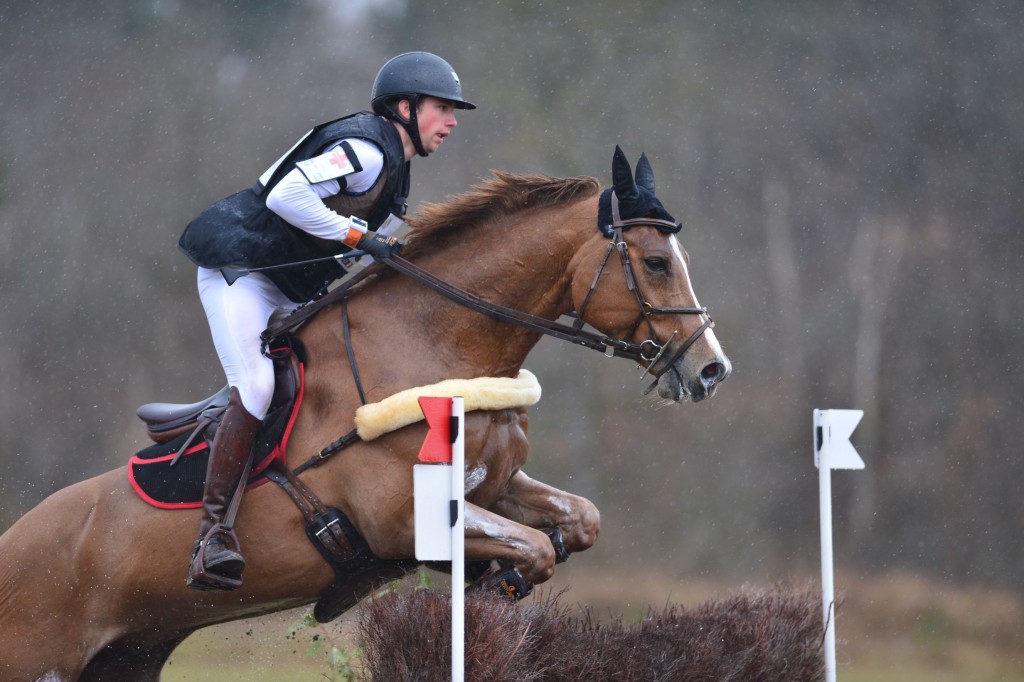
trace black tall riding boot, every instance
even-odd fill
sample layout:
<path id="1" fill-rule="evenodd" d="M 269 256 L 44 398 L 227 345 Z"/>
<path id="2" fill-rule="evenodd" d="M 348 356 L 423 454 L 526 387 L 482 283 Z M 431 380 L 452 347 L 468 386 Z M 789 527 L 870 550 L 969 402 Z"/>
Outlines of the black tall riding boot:
<path id="1" fill-rule="evenodd" d="M 190 568 L 187 586 L 199 590 L 232 590 L 242 586 L 241 576 L 245 566 L 238 540 L 233 530 L 233 513 L 229 515 L 229 509 L 236 492 L 241 496 L 240 481 L 248 472 L 249 457 L 261 420 L 251 415 L 242 404 L 237 389 L 232 386 L 229 401 L 211 447 L 203 498 L 203 514 Z"/>

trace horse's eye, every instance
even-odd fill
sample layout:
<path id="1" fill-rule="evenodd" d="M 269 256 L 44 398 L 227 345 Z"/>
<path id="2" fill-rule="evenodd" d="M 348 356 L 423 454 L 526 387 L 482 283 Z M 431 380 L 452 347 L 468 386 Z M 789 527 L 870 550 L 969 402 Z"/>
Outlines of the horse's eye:
<path id="1" fill-rule="evenodd" d="M 662 257 L 650 257 L 644 259 L 644 263 L 647 269 L 652 272 L 665 272 L 668 268 L 667 262 Z"/>

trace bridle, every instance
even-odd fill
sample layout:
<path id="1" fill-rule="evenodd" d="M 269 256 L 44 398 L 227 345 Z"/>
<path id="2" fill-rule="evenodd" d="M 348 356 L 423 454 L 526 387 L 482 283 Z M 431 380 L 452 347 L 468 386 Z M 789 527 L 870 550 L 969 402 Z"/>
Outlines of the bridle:
<path id="1" fill-rule="evenodd" d="M 610 194 L 611 224 L 602 227 L 602 232 L 611 239 L 577 317 L 577 326 L 583 326 L 582 316 L 613 250 L 618 252 L 625 276 L 627 287 L 635 295 L 640 313 L 625 338 L 632 338 L 642 324 L 646 323 L 650 337 L 639 344 L 641 348 L 640 359 L 648 363 L 640 379 L 646 376 L 665 353 L 679 330 L 674 330 L 668 340 L 663 343 L 658 342 L 651 316 L 662 314 L 697 314 L 705 318 L 701 326 L 690 335 L 669 359 L 666 366 L 671 368 L 704 333 L 708 329 L 714 327 L 714 322 L 707 312 L 707 307 L 665 307 L 652 305 L 640 288 L 623 234 L 628 229 L 639 226 L 653 227 L 665 233 L 674 235 L 680 231 L 681 223 L 661 219 L 641 217 L 623 220 L 620 215 L 618 195 L 612 190 Z M 645 396 L 657 385 L 656 381 L 644 391 Z M 654 355 L 642 352 L 645 346 L 649 346 Z"/>
<path id="2" fill-rule="evenodd" d="M 623 235 L 624 231 L 639 226 L 654 227 L 662 232 L 674 234 L 680 230 L 682 224 L 654 218 L 635 218 L 622 220 L 619 214 L 618 200 L 613 190 L 611 194 L 612 224 L 600 228 L 610 240 L 580 309 L 571 314 L 576 320 L 571 326 L 488 301 L 446 282 L 399 256 L 393 255 L 383 262 L 400 273 L 433 289 L 454 302 L 498 320 L 511 323 L 529 330 L 603 352 L 608 357 L 622 357 L 634 360 L 641 366 L 646 365 L 641 378 L 647 375 L 666 352 L 678 332 L 674 331 L 668 340 L 659 343 L 651 316 L 663 314 L 695 314 L 705 317 L 703 324 L 670 356 L 667 366 L 672 367 L 699 338 L 714 324 L 705 307 L 661 307 L 652 305 L 640 289 Z M 583 329 L 585 323 L 583 317 L 613 250 L 618 252 L 625 274 L 627 286 L 634 294 L 639 308 L 638 317 L 623 339 L 615 339 Z M 645 322 L 650 336 L 639 343 L 628 341 Z M 643 393 L 648 394 L 657 384 L 656 380 Z"/>

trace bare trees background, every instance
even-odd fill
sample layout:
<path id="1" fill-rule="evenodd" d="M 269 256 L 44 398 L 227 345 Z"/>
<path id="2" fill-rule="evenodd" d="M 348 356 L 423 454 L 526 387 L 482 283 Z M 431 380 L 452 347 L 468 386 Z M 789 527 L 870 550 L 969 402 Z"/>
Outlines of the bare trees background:
<path id="1" fill-rule="evenodd" d="M 310 125 L 366 106 L 370 82 L 385 58 L 406 50 L 433 49 L 454 64 L 477 111 L 465 113 L 436 160 L 415 164 L 414 203 L 458 192 L 492 168 L 608 178 L 612 147 L 650 155 L 666 205 L 682 220 L 702 302 L 710 305 L 737 370 L 716 399 L 700 405 L 651 410 L 629 366 L 543 340 L 530 360 L 546 391 L 533 420 L 533 475 L 593 498 L 604 511 L 605 533 L 591 561 L 654 561 L 685 576 L 711 572 L 752 578 L 812 570 L 817 550 L 816 483 L 810 448 L 810 414 L 813 407 L 861 407 L 867 414 L 854 439 L 869 465 L 863 473 L 836 476 L 838 552 L 867 571 L 907 567 L 957 581 L 1024 585 L 1024 515 L 1020 362 L 1024 171 L 1022 9 L 998 2 L 747 2 L 427 3 L 397 0 L 213 3 L 172 0 L 31 3 L 15 0 L 0 7 L 0 416 L 0 528 L 59 487 L 122 464 L 145 440 L 132 412 L 142 401 L 197 399 L 222 383 L 195 291 L 193 268 L 174 248 L 182 226 L 211 201 L 248 184 Z"/>

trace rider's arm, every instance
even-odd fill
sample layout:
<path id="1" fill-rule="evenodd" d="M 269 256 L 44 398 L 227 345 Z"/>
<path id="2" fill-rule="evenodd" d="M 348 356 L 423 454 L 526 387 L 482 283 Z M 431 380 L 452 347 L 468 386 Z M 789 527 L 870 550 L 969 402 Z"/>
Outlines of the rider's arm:
<path id="1" fill-rule="evenodd" d="M 351 246 L 355 246 L 365 229 L 326 206 L 322 200 L 343 190 L 356 195 L 373 187 L 383 169 L 383 154 L 375 145 L 358 139 L 347 140 L 357 157 L 363 170 L 334 179 L 310 183 L 300 168 L 294 168 L 280 180 L 267 196 L 266 206 L 294 226 L 320 238 L 343 241 Z"/>

